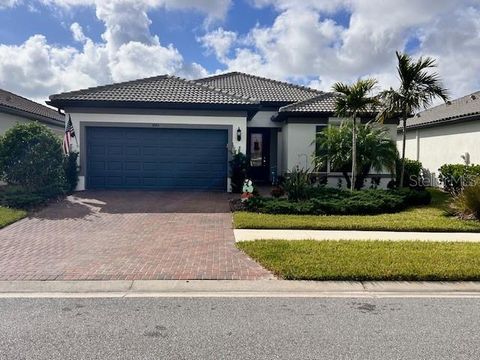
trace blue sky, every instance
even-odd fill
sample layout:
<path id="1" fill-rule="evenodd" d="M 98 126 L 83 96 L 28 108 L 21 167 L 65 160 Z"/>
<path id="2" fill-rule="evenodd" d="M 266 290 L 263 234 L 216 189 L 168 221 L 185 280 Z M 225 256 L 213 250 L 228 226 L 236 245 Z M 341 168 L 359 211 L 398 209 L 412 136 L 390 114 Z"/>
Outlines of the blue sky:
<path id="1" fill-rule="evenodd" d="M 24 3 L 20 5 L 0 10 L 0 43 L 9 45 L 23 43 L 33 34 L 44 34 L 50 42 L 62 46 L 73 46 L 81 50 L 81 45 L 73 40 L 70 28 L 71 23 L 76 22 L 82 25 L 85 35 L 97 42 L 101 41 L 101 34 L 105 31 L 104 24 L 95 16 L 95 7 L 79 7 L 72 11 L 66 11 L 59 9 L 52 11 L 52 7 L 41 3 Z M 201 63 L 207 70 L 214 71 L 222 66 L 212 54 L 208 54 L 196 39 L 205 33 L 205 15 L 197 11 L 173 10 L 168 11 L 162 7 L 149 12 L 149 16 L 152 21 L 151 32 L 159 36 L 161 42 L 166 44 L 173 43 L 182 54 L 186 61 Z M 276 13 L 273 7 L 269 6 L 261 9 L 253 7 L 249 1 L 240 1 L 232 3 L 228 13 L 221 23 L 225 29 L 232 29 L 242 34 L 247 34 L 249 30 L 257 25 L 262 26 L 270 26 L 275 19 Z"/>
<path id="2" fill-rule="evenodd" d="M 454 97 L 480 89 L 478 54 L 480 50 L 480 8 L 478 0 L 328 0 L 50 0 L 0 0 L 0 87 L 40 101 L 57 92 L 164 73 L 194 78 L 231 70 L 248 72 L 272 78 L 291 81 L 326 90 L 336 81 L 350 82 L 362 77 L 372 76 L 378 78 L 382 87 L 396 86 L 394 50 L 406 51 L 414 56 L 428 55 L 437 58 L 439 72 Z"/>

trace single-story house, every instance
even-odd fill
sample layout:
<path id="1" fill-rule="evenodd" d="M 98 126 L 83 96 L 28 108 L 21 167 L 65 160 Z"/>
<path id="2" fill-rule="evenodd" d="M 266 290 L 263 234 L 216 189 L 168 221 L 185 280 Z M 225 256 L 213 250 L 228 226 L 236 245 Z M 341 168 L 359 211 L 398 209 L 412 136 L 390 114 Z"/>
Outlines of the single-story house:
<path id="1" fill-rule="evenodd" d="M 438 169 L 445 164 L 480 164 L 480 90 L 473 93 L 437 106 L 421 112 L 407 120 L 406 143 L 406 157 L 413 160 L 417 160 L 422 163 L 426 180 L 432 185 L 438 185 Z M 398 131 L 397 144 L 400 152 L 402 145 L 402 129 L 400 125 Z"/>
<path id="2" fill-rule="evenodd" d="M 233 151 L 240 151 L 246 154 L 250 160 L 250 177 L 257 183 L 265 183 L 295 167 L 312 168 L 312 157 L 315 147 L 314 142 L 317 132 L 330 123 L 338 123 L 340 119 L 334 118 L 335 94 L 238 72 L 229 73 L 195 80 L 189 80 L 166 75 L 52 95 L 48 104 L 64 110 L 71 117 L 79 145 L 80 175 L 78 190 L 106 188 L 188 190 L 203 189 L 226 191 L 230 190 L 229 163 Z M 397 123 L 388 125 L 395 140 Z M 389 174 L 377 174 L 385 179 L 385 184 L 391 179 Z M 338 178 L 342 174 L 327 174 Z"/>
<path id="3" fill-rule="evenodd" d="M 4 134 L 6 130 L 18 123 L 25 123 L 33 121 L 37 121 L 49 127 L 52 131 L 62 137 L 64 133 L 64 115 L 58 112 L 53 109 L 30 100 L 5 90 L 0 89 L 0 135 Z"/>

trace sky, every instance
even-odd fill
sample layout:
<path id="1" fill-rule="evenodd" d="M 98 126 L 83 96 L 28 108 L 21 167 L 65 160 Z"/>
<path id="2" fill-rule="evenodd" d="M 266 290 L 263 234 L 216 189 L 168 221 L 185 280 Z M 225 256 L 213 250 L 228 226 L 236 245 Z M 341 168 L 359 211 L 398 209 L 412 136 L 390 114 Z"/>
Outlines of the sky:
<path id="1" fill-rule="evenodd" d="M 376 77 L 381 88 L 398 87 L 395 50 L 406 52 L 414 57 L 431 56 L 437 60 L 439 73 L 452 99 L 480 89 L 480 0 L 0 0 L 0 87 L 42 103 L 52 94 L 104 84 L 163 74 L 170 74 L 192 79 L 228 71 L 241 71 L 271 78 L 293 82 L 327 91 L 338 81 L 350 83 L 360 78 Z"/>

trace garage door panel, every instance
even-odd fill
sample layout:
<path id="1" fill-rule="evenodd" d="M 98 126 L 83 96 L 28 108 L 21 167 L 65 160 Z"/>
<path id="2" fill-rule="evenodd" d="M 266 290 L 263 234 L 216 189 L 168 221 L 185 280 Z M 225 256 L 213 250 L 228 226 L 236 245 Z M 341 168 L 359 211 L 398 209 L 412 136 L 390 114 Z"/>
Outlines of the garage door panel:
<path id="1" fill-rule="evenodd" d="M 123 163 L 119 161 L 109 161 L 108 164 L 107 162 L 105 167 L 104 165 L 104 169 L 108 171 L 122 171 L 123 167 Z"/>
<path id="2" fill-rule="evenodd" d="M 92 188 L 167 189 L 196 190 L 214 190 L 225 191 L 226 185 L 228 160 L 227 155 L 227 130 L 140 128 L 116 128 L 88 127 L 87 132 L 87 187 Z"/>

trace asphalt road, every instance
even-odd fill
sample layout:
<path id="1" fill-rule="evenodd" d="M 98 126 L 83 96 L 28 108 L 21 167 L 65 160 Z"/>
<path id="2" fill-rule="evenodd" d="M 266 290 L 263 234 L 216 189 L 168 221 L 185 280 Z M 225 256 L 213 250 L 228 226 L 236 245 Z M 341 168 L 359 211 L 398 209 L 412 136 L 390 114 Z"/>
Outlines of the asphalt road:
<path id="1" fill-rule="evenodd" d="M 480 359 L 480 299 L 441 299 L 299 298 L 141 298 L 110 299 L 0 299 L 0 359 L 243 359 L 476 359 Z"/>

